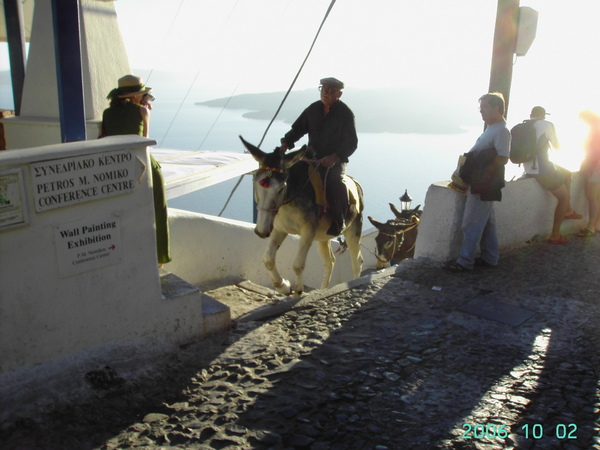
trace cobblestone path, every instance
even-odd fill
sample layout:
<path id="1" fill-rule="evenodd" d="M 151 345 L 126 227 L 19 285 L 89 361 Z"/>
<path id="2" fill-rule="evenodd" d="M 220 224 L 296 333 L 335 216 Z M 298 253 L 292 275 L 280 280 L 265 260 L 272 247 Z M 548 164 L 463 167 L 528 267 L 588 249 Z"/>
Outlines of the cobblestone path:
<path id="1" fill-rule="evenodd" d="M 600 322 L 599 291 L 600 238 L 585 240 L 573 236 L 565 247 L 536 242 L 504 253 L 499 268 L 452 275 L 430 261 L 407 261 L 395 270 L 372 276 L 370 282 L 330 296 L 311 295 L 296 304 L 293 310 L 261 320 L 241 321 L 233 331 L 189 346 L 158 364 L 154 373 L 146 379 L 130 380 L 118 389 L 101 392 L 85 404 L 65 405 L 38 417 L 25 417 L 1 430 L 2 448 L 88 448 L 314 449 L 600 449 Z M 464 311 L 467 306 L 489 304 L 490 319 Z M 514 312 L 534 314 L 518 325 L 504 323 Z"/>

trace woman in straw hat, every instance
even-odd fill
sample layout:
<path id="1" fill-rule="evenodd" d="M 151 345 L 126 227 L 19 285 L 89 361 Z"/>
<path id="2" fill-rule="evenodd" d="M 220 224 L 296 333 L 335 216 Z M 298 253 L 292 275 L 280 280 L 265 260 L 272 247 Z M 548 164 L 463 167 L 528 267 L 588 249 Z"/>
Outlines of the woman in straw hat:
<path id="1" fill-rule="evenodd" d="M 133 75 L 126 75 L 118 80 L 118 87 L 112 90 L 107 97 L 110 101 L 110 107 L 103 112 L 102 129 L 101 137 L 105 136 L 129 134 L 134 134 L 146 137 L 149 137 L 149 110 L 142 105 L 142 98 L 151 91 L 151 88 L 145 86 L 141 78 Z"/>
<path id="2" fill-rule="evenodd" d="M 110 106 L 103 113 L 101 137 L 107 136 L 131 134 L 149 137 L 149 107 L 143 106 L 144 98 L 152 89 L 145 86 L 141 78 L 133 75 L 126 75 L 118 80 L 118 87 L 112 90 L 107 97 L 110 101 Z M 155 215 L 158 261 L 160 267 L 171 261 L 168 220 L 167 215 L 167 205 L 164 180 L 158 163 L 150 153 Z"/>

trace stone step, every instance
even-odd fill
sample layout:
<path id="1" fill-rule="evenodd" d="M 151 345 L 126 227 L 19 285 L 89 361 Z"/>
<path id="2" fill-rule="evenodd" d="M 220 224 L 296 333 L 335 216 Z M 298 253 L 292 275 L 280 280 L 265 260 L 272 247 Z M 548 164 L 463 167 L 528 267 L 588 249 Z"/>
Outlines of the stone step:
<path id="1" fill-rule="evenodd" d="M 202 293 L 202 300 L 203 322 L 203 337 L 207 337 L 230 330 L 232 325 L 231 314 L 230 307 L 222 303 L 210 296 Z"/>
<path id="2" fill-rule="evenodd" d="M 227 331 L 231 328 L 231 317 L 230 308 L 212 297 L 201 292 L 199 287 L 192 284 L 172 273 L 167 272 L 163 269 L 160 269 L 160 278 L 163 300 L 169 301 L 198 298 L 202 305 L 202 339 L 212 335 Z"/>
<path id="3" fill-rule="evenodd" d="M 160 269 L 160 278 L 163 300 L 169 300 L 174 299 L 189 295 L 194 295 L 200 293 L 200 289 L 196 286 L 192 284 L 172 273 L 164 271 L 164 269 Z"/>

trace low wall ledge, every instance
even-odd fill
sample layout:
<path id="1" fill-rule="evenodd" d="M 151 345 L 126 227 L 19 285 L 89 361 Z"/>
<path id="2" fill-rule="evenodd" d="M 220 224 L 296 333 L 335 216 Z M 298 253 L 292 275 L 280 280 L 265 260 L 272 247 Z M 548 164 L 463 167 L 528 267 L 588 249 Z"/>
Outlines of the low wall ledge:
<path id="1" fill-rule="evenodd" d="M 80 141 L 49 145 L 41 147 L 25 148 L 7 150 L 0 152 L 0 167 L 21 164 L 27 164 L 32 162 L 76 156 L 96 153 L 100 151 L 106 151 L 117 150 L 127 148 L 135 148 L 151 146 L 157 143 L 155 140 L 148 139 L 144 137 L 133 135 L 125 135 L 121 136 L 114 136 L 87 141 Z"/>

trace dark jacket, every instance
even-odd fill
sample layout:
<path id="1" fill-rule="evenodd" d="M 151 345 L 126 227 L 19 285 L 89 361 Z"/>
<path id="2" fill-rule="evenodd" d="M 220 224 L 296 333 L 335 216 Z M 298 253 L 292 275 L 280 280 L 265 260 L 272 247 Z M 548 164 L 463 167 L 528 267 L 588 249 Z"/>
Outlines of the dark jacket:
<path id="1" fill-rule="evenodd" d="M 293 124 L 290 130 L 281 141 L 286 143 L 291 150 L 297 141 L 307 134 L 309 139 L 308 145 L 312 147 L 315 153 L 315 157 L 320 159 L 325 156 L 336 154 L 342 162 L 348 162 L 348 158 L 357 149 L 358 141 L 353 112 L 346 104 L 338 100 L 331 107 L 329 113 L 325 116 L 323 103 L 319 100 L 308 106 Z"/>
<path id="2" fill-rule="evenodd" d="M 471 194 L 480 194 L 481 201 L 501 201 L 502 196 L 501 190 L 505 185 L 505 169 L 504 165 L 499 166 L 493 172 L 489 171 L 497 156 L 497 152 L 493 149 L 484 149 L 470 152 L 465 154 L 466 160 L 464 164 L 460 169 L 460 176 L 463 181 L 471 186 Z"/>
<path id="3" fill-rule="evenodd" d="M 140 110 L 141 106 L 131 102 L 125 102 L 124 104 L 110 107 L 104 110 L 103 114 L 102 125 L 103 136 L 109 136 L 133 134 L 143 136 L 143 119 Z"/>

